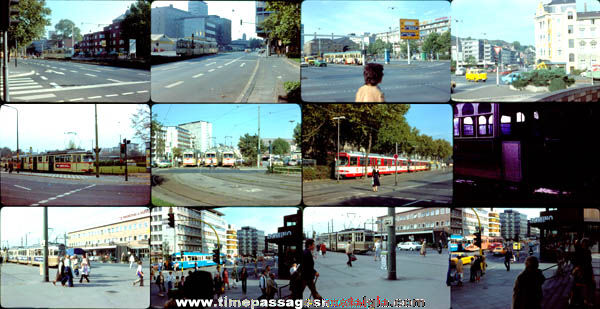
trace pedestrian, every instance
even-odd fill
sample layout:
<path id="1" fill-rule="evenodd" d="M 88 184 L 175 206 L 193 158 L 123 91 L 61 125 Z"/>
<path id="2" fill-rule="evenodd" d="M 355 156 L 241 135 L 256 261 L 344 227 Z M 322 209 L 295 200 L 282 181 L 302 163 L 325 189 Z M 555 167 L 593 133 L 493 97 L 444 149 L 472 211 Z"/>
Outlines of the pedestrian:
<path id="1" fill-rule="evenodd" d="M 426 242 L 427 241 L 423 240 L 421 246 L 420 253 L 424 258 L 426 255 Z"/>
<path id="2" fill-rule="evenodd" d="M 174 279 L 172 273 L 174 272 L 170 271 L 169 270 L 169 274 L 167 276 L 167 292 L 168 294 L 173 287 L 173 281 Z"/>
<path id="3" fill-rule="evenodd" d="M 53 285 L 55 285 L 57 281 L 61 281 L 62 283 L 62 275 L 64 271 L 64 268 L 63 257 L 59 257 L 59 262 L 55 279 L 53 282 Z"/>
<path id="4" fill-rule="evenodd" d="M 159 273 L 157 277 L 156 278 L 156 284 L 158 285 L 159 289 L 159 291 L 158 296 L 163 297 L 164 295 L 163 293 L 165 292 L 164 281 L 165 281 L 164 276 L 162 273 L 162 271 L 159 271 Z"/>
<path id="5" fill-rule="evenodd" d="M 292 290 L 292 299 L 302 299 L 303 295 L 304 289 L 308 286 L 312 296 L 316 300 L 322 300 L 321 296 L 316 289 L 315 282 L 317 281 L 314 279 L 319 277 L 319 273 L 314 269 L 314 262 L 312 254 L 312 251 L 315 250 L 315 244 L 313 239 L 307 239 L 305 242 L 305 250 L 303 251 L 301 264 L 300 265 L 301 270 L 299 269 L 300 274 L 301 284 L 296 288 L 295 286 Z"/>
<path id="6" fill-rule="evenodd" d="M 442 242 L 441 240 L 438 240 L 438 253 L 441 254 L 442 254 L 443 247 Z"/>
<path id="7" fill-rule="evenodd" d="M 246 294 L 247 290 L 247 281 L 248 275 L 246 267 L 244 266 L 241 271 L 240 277 L 242 284 L 242 290 L 244 295 Z"/>
<path id="8" fill-rule="evenodd" d="M 269 273 L 271 274 L 268 274 L 267 285 L 266 291 L 267 295 L 266 294 L 266 299 L 271 300 L 269 299 L 274 299 L 275 292 L 276 294 L 277 292 L 277 284 L 275 280 L 275 276 L 273 273 Z"/>
<path id="9" fill-rule="evenodd" d="M 327 249 L 326 250 L 326 246 L 325 243 L 322 243 L 321 246 L 320 250 L 321 249 L 322 256 L 325 257 Z"/>
<path id="10" fill-rule="evenodd" d="M 228 290 L 230 290 L 231 289 L 229 283 L 229 274 L 227 269 L 225 268 L 224 268 L 222 276 L 224 287 L 224 289 L 226 285 L 227 289 Z"/>
<path id="11" fill-rule="evenodd" d="M 182 275 L 178 285 L 177 286 L 178 289 L 182 291 L 183 291 L 185 282 L 185 277 Z"/>
<path id="12" fill-rule="evenodd" d="M 456 269 L 457 276 L 458 286 L 462 286 L 462 282 L 464 271 L 463 266 L 463 262 L 461 257 L 457 258 Z"/>
<path id="13" fill-rule="evenodd" d="M 13 170 L 13 165 L 12 160 L 9 164 L 9 174 L 11 174 Z"/>
<path id="14" fill-rule="evenodd" d="M 291 276 L 293 274 L 297 271 L 297 267 L 298 268 L 296 263 L 293 263 L 291 267 L 289 272 Z"/>
<path id="15" fill-rule="evenodd" d="M 510 271 L 510 264 L 512 256 L 512 254 L 510 250 L 508 249 L 507 248 L 504 257 L 504 264 L 506 268 L 507 271 Z"/>
<path id="16" fill-rule="evenodd" d="M 71 263 L 75 276 L 79 277 L 79 268 L 77 256 L 73 255 L 72 257 L 71 255 Z"/>
<path id="17" fill-rule="evenodd" d="M 134 255 L 130 253 L 129 261 L 130 263 L 130 269 L 131 269 L 135 261 L 135 259 Z"/>
<path id="18" fill-rule="evenodd" d="M 214 280 L 214 288 L 217 298 L 219 298 L 224 292 L 223 281 L 218 271 L 215 275 Z"/>
<path id="19" fill-rule="evenodd" d="M 158 270 L 160 273 L 163 269 L 162 268 L 163 264 L 162 259 L 160 259 L 158 263 Z"/>
<path id="20" fill-rule="evenodd" d="M 259 278 L 259 287 L 261 290 L 261 296 L 258 297 L 258 299 L 262 299 L 266 298 L 267 294 L 266 287 L 267 289 L 267 273 L 265 268 L 261 274 Z"/>
<path id="21" fill-rule="evenodd" d="M 378 192 L 378 188 L 380 185 L 380 174 L 377 167 L 374 167 L 373 171 L 372 172 L 372 182 L 373 192 Z"/>
<path id="22" fill-rule="evenodd" d="M 79 283 L 83 283 L 83 279 L 85 279 L 89 284 L 90 280 L 89 282 L 90 265 L 89 260 L 86 253 L 83 253 L 83 257 L 81 262 L 82 272 Z"/>
<path id="23" fill-rule="evenodd" d="M 234 289 L 236 288 L 239 277 L 239 275 L 237 270 L 238 266 L 237 263 L 236 263 L 233 268 L 232 272 L 232 276 L 233 280 L 232 285 Z"/>
<path id="24" fill-rule="evenodd" d="M 134 285 L 138 282 L 140 282 L 140 285 L 138 286 L 142 287 L 143 285 L 143 276 L 144 276 L 143 272 L 142 261 L 138 261 L 138 264 L 136 272 L 137 277 L 138 277 L 136 281 L 133 282 L 133 286 Z"/>
<path id="25" fill-rule="evenodd" d="M 257 259 L 253 259 L 254 265 L 254 269 L 255 277 L 258 278 L 259 278 L 259 274 L 260 275 L 258 271 L 258 264 L 256 260 Z"/>
<path id="26" fill-rule="evenodd" d="M 384 94 L 381 90 L 378 85 L 382 80 L 384 67 L 380 64 L 373 63 L 369 63 L 364 66 L 363 74 L 365 85 L 361 86 L 356 93 L 355 102 L 385 102 Z"/>
<path id="27" fill-rule="evenodd" d="M 69 287 L 73 287 L 73 275 L 71 265 L 70 257 L 69 255 L 65 255 L 64 260 L 64 270 L 61 277 L 62 277 L 61 283 L 64 287 L 67 282 L 68 282 Z"/>
<path id="28" fill-rule="evenodd" d="M 528 256 L 525 261 L 525 269 L 518 276 L 514 284 L 513 290 L 512 307 L 514 309 L 541 309 L 541 303 L 543 295 L 542 288 L 545 278 L 541 270 L 538 269 L 539 265 L 538 259 L 534 256 Z"/>
<path id="29" fill-rule="evenodd" d="M 375 242 L 375 254 L 374 261 L 381 260 L 381 243 L 379 239 L 378 238 Z"/>
<path id="30" fill-rule="evenodd" d="M 351 241 L 348 241 L 345 251 L 346 254 L 348 258 L 348 260 L 346 264 L 350 267 L 352 267 L 352 260 L 354 249 L 352 245 Z"/>

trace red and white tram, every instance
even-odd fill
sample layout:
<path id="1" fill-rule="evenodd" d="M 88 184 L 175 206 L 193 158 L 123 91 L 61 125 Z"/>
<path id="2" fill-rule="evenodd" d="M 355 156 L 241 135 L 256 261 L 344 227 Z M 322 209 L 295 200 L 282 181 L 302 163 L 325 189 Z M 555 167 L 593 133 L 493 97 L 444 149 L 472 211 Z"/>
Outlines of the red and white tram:
<path id="1" fill-rule="evenodd" d="M 20 170 L 36 172 L 55 172 L 78 173 L 91 173 L 95 171 L 94 164 L 94 156 L 91 152 L 78 149 L 76 150 L 52 151 L 44 153 L 32 155 L 28 154 L 20 154 L 18 161 L 15 155 L 12 160 L 14 168 Z"/>
<path id="2" fill-rule="evenodd" d="M 425 171 L 430 170 L 431 166 L 428 161 L 420 160 L 413 160 L 402 158 L 395 159 L 391 156 L 387 156 L 376 154 L 369 154 L 368 163 L 364 153 L 357 153 L 339 152 L 339 161 L 335 175 L 337 178 L 337 172 L 341 177 L 348 178 L 359 177 L 364 176 L 366 165 L 367 176 L 372 176 L 372 172 L 375 165 L 378 169 L 380 174 L 382 175 L 398 173 Z"/>

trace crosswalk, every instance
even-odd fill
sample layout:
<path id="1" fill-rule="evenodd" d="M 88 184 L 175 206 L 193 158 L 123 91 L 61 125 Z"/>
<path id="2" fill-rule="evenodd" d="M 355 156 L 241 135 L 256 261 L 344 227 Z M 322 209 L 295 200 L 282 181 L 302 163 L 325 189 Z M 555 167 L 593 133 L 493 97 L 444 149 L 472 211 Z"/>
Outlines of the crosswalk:
<path id="1" fill-rule="evenodd" d="M 25 77 L 9 77 L 8 81 L 8 89 L 12 92 L 18 92 L 20 95 L 11 95 L 11 100 L 25 100 L 23 101 L 31 100 L 44 99 L 53 98 L 57 95 L 50 93 L 29 95 L 25 94 L 30 90 L 34 90 L 43 88 L 45 87 L 35 80 L 30 76 Z M 0 76 L 0 91 L 3 91 L 4 84 L 3 79 Z"/>
<path id="2" fill-rule="evenodd" d="M 67 179 L 87 179 L 91 176 L 84 175 L 74 174 L 67 174 L 47 173 L 43 173 L 23 172 L 19 172 L 18 176 L 19 175 L 39 176 L 44 177 L 58 178 Z M 3 169 L 0 172 L 0 173 L 4 174 L 8 174 L 8 172 Z M 12 171 L 14 172 L 11 174 L 17 175 L 16 171 Z"/>

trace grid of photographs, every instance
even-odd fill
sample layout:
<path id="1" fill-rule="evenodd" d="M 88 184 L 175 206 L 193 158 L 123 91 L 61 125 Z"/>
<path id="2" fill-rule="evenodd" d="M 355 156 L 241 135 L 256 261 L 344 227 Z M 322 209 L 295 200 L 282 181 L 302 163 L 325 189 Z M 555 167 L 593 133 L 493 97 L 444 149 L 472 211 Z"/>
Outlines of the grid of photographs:
<path id="1" fill-rule="evenodd" d="M 586 309 L 600 306 L 600 166 L 596 161 L 594 137 L 600 130 L 600 2 L 596 0 L 364 0 L 214 1 L 122 0 L 3 0 L 0 18 L 0 303 L 3 308 L 423 308 L 504 308 Z"/>

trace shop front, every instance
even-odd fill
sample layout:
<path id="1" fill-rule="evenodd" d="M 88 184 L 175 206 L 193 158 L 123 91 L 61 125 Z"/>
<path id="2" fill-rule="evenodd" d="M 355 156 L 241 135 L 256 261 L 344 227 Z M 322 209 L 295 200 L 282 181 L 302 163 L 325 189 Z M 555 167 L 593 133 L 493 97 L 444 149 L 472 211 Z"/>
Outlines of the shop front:
<path id="1" fill-rule="evenodd" d="M 278 279 L 289 279 L 290 275 L 289 271 L 293 263 L 299 264 L 301 261 L 303 248 L 302 219 L 302 211 L 298 210 L 297 214 L 284 216 L 284 226 L 278 228 L 278 232 L 267 236 L 267 243 L 272 243 L 277 245 L 277 257 Z"/>

